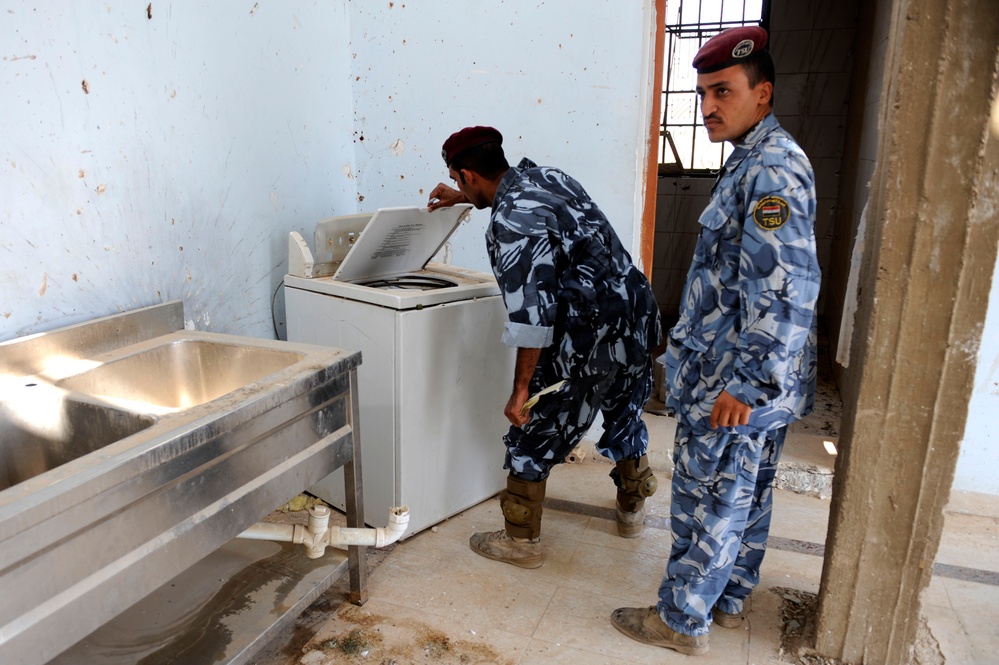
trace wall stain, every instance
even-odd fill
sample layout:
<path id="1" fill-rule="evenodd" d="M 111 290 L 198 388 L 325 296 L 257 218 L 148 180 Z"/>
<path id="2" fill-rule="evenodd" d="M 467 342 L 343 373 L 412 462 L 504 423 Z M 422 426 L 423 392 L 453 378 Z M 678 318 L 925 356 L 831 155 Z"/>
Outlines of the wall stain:
<path id="1" fill-rule="evenodd" d="M 152 5 L 153 4 L 149 3 L 146 9 L 147 17 L 150 21 L 152 18 Z"/>
<path id="2" fill-rule="evenodd" d="M 89 87 L 88 83 L 86 79 L 83 79 L 81 83 L 82 89 L 85 94 L 89 94 Z"/>
<path id="3" fill-rule="evenodd" d="M 43 273 L 41 286 L 39 290 L 39 296 L 44 296 L 47 290 L 47 273 Z"/>

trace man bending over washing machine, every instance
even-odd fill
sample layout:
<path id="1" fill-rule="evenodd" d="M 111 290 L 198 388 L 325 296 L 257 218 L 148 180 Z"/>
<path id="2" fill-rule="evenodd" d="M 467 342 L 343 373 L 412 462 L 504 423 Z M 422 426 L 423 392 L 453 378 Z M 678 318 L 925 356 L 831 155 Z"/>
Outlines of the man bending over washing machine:
<path id="1" fill-rule="evenodd" d="M 542 566 L 541 520 L 546 481 L 553 467 L 563 461 L 591 426 L 598 411 L 603 415 L 604 431 L 596 450 L 616 463 L 611 475 L 617 488 L 617 523 L 620 536 L 635 537 L 641 535 L 645 500 L 657 487 L 647 459 L 648 433 L 641 416 L 652 389 L 652 353 L 661 340 L 660 317 L 648 280 L 633 263 L 604 214 L 577 181 L 554 167 L 540 167 L 526 158 L 511 168 L 503 154 L 501 133 L 492 127 L 469 127 L 452 134 L 443 144 L 442 155 L 457 189 L 441 183 L 432 191 L 429 209 L 464 203 L 493 210 L 486 233 L 487 252 L 509 316 L 501 342 L 517 349 L 514 385 L 504 413 L 512 424 L 504 439 L 506 449 L 507 489 L 500 494 L 505 530 L 472 534 L 471 549 L 484 557 L 525 568 Z M 565 381 L 561 386 L 528 406 L 529 397 Z"/>

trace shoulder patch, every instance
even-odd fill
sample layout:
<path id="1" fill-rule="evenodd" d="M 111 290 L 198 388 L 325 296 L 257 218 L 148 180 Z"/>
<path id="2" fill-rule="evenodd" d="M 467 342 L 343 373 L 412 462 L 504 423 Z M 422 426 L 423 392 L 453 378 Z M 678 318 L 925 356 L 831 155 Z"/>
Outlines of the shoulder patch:
<path id="1" fill-rule="evenodd" d="M 788 219 L 790 215 L 789 205 L 785 199 L 775 196 L 768 196 L 761 199 L 757 204 L 753 212 L 753 217 L 757 225 L 764 230 L 775 230 L 782 226 Z"/>

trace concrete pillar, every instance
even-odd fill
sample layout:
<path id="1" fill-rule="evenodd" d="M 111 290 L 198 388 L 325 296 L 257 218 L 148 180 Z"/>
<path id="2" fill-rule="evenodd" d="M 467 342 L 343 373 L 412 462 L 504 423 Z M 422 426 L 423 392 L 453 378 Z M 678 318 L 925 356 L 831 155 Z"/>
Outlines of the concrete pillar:
<path id="1" fill-rule="evenodd" d="M 859 372 L 855 388 L 847 391 L 820 597 L 816 649 L 850 664 L 909 664 L 918 624 L 921 592 L 929 583 L 964 426 L 999 238 L 999 137 L 989 134 L 988 121 L 999 69 L 999 14 L 994 0 L 895 0 L 886 64 L 878 166 L 871 184 L 868 232 L 851 366 Z"/>

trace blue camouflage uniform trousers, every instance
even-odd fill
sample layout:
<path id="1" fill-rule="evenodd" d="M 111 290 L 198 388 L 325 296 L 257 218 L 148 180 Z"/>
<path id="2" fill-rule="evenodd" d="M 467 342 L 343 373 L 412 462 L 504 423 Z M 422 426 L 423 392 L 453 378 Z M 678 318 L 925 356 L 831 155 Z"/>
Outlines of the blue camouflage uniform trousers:
<path id="1" fill-rule="evenodd" d="M 741 613 L 746 599 L 759 582 L 759 571 L 766 549 L 772 513 L 772 487 L 787 428 L 745 434 L 728 431 L 697 432 L 688 426 L 678 423 L 673 457 L 674 465 L 670 512 L 673 541 L 667 570 L 660 589 L 659 613 L 674 630 L 689 635 L 704 634 L 710 624 L 712 607 L 733 614 Z"/>
<path id="2" fill-rule="evenodd" d="M 640 457 L 646 453 L 648 445 L 648 431 L 641 417 L 643 408 L 651 395 L 653 385 L 651 361 L 631 365 L 613 365 L 606 374 L 595 376 L 582 376 L 569 381 L 554 393 L 544 396 L 531 410 L 530 420 L 522 427 L 511 427 L 503 439 L 507 449 L 504 466 L 517 477 L 532 482 L 542 480 L 548 476 L 553 466 L 563 461 L 591 427 L 598 412 L 602 414 L 604 431 L 596 446 L 597 452 L 615 462 Z M 554 365 L 544 360 L 544 355 L 532 379 L 530 391 L 532 395 L 553 382 Z"/>
<path id="3" fill-rule="evenodd" d="M 488 254 L 509 315 L 501 342 L 511 347 L 543 349 L 530 384 L 531 395 L 563 380 L 567 382 L 559 391 L 542 397 L 524 427 L 511 427 L 504 439 L 507 449 L 504 467 L 521 480 L 540 481 L 574 448 L 593 423 L 598 412 L 603 416 L 604 432 L 597 444 L 598 452 L 616 462 L 641 457 L 648 448 L 648 431 L 640 416 L 652 390 L 652 351 L 662 338 L 659 312 L 648 280 L 634 264 L 605 215 L 577 181 L 557 168 L 538 166 L 526 157 L 516 167 L 510 168 L 498 186 L 486 238 Z"/>
<path id="4" fill-rule="evenodd" d="M 806 416 L 813 408 L 816 373 L 816 307 L 820 282 L 814 235 L 816 201 L 812 169 L 804 153 L 770 113 L 741 139 L 728 158 L 699 221 L 701 230 L 683 293 L 678 323 L 669 332 L 665 357 L 667 405 L 677 416 L 671 515 L 674 543 L 659 593 L 658 614 L 673 630 L 690 636 L 708 633 L 712 608 L 736 614 L 758 581 L 770 524 L 772 483 L 788 424 Z M 748 425 L 714 430 L 710 424 L 711 410 L 723 390 L 752 408 Z"/>

